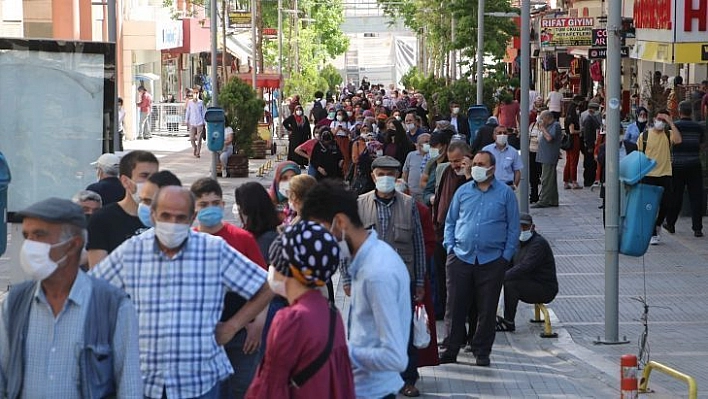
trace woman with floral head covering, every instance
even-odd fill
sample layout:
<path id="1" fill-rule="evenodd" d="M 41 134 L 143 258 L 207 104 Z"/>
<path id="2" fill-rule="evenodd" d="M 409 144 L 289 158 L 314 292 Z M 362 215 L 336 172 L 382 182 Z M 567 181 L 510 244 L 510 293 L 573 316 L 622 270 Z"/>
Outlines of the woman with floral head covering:
<path id="1" fill-rule="evenodd" d="M 268 283 L 275 293 L 287 299 L 290 305 L 276 314 L 268 335 L 265 355 L 247 394 L 246 398 L 318 398 L 347 399 L 355 397 L 352 370 L 341 317 L 335 307 L 330 305 L 317 289 L 328 282 L 339 264 L 339 245 L 333 235 L 320 224 L 309 221 L 302 221 L 290 227 L 272 243 L 270 250 L 271 265 L 268 274 Z"/>

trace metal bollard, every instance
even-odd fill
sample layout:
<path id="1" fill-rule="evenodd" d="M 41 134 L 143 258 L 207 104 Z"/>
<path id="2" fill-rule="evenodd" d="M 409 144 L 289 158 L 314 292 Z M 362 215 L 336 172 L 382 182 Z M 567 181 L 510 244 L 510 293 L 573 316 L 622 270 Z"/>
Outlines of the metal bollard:
<path id="1" fill-rule="evenodd" d="M 620 372 L 621 384 L 620 399 L 638 399 L 638 390 L 637 367 L 638 363 L 636 355 L 627 354 L 622 356 L 620 362 L 621 368 Z"/>

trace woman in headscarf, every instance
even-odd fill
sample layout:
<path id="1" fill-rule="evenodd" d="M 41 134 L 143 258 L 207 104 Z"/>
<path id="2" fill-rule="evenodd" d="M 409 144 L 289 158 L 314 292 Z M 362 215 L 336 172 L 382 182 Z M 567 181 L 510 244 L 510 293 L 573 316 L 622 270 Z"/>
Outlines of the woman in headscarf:
<path id="1" fill-rule="evenodd" d="M 639 106 L 636 111 L 636 118 L 635 122 L 631 124 L 627 127 L 626 132 L 625 139 L 632 142 L 636 144 L 639 137 L 647 128 L 648 114 L 648 110 L 644 107 Z"/>
<path id="2" fill-rule="evenodd" d="M 283 121 L 283 126 L 287 131 L 289 136 L 288 161 L 292 161 L 304 168 L 308 163 L 307 159 L 295 153 L 297 147 L 311 138 L 311 131 L 309 122 L 307 117 L 304 116 L 303 107 L 299 104 L 294 107 L 295 112 Z"/>
<path id="3" fill-rule="evenodd" d="M 341 316 L 316 289 L 329 281 L 339 265 L 339 247 L 337 241 L 322 225 L 309 221 L 303 221 L 286 229 L 284 234 L 271 245 L 271 264 L 268 274 L 268 283 L 275 293 L 286 298 L 290 305 L 277 313 L 268 335 L 265 355 L 246 396 L 248 398 L 312 398 L 353 399 L 355 395 L 352 370 Z M 325 358 L 324 362 L 317 362 L 320 357 Z"/>
<path id="4" fill-rule="evenodd" d="M 315 168 L 317 173 L 315 177 L 318 181 L 327 178 L 341 179 L 343 176 L 342 172 L 343 160 L 343 156 L 339 148 L 329 127 L 323 127 L 320 132 L 320 140 L 313 149 L 310 161 Z"/>
<path id="5" fill-rule="evenodd" d="M 401 123 L 401 122 L 392 117 L 391 117 L 386 120 L 386 131 L 384 134 L 384 155 L 392 156 L 398 160 L 402 166 L 404 163 L 409 152 L 416 150 L 415 145 L 408 138 L 405 129 Z"/>
<path id="6" fill-rule="evenodd" d="M 290 178 L 296 175 L 299 175 L 301 171 L 299 166 L 295 162 L 289 161 L 285 161 L 278 164 L 274 173 L 274 178 L 268 192 L 272 202 L 276 207 L 277 211 L 281 214 L 281 221 L 287 224 L 291 216 L 291 212 L 288 206 L 288 198 L 289 182 Z"/>

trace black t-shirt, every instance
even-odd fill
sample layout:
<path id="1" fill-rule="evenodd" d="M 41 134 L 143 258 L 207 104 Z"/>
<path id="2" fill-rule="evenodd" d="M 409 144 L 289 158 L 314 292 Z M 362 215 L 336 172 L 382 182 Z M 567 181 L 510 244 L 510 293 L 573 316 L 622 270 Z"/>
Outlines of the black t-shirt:
<path id="1" fill-rule="evenodd" d="M 93 249 L 104 250 L 110 253 L 126 240 L 133 236 L 141 233 L 147 229 L 140 221 L 138 217 L 127 214 L 120 205 L 114 203 L 101 208 L 91 216 L 88 226 L 88 235 L 87 250 Z"/>
<path id="2" fill-rule="evenodd" d="M 88 186 L 85 190 L 90 190 L 98 193 L 101 197 L 103 206 L 120 201 L 125 197 L 125 190 L 118 177 L 108 177 Z"/>

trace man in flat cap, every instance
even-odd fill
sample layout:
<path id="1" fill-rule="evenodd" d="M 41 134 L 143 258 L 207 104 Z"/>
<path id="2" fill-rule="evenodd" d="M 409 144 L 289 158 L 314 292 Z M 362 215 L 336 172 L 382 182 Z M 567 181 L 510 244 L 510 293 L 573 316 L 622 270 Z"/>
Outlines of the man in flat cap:
<path id="1" fill-rule="evenodd" d="M 519 301 L 530 304 L 541 303 L 547 304 L 553 301 L 558 292 L 558 284 L 554 256 L 551 247 L 544 237 L 535 231 L 532 216 L 527 213 L 520 213 L 520 226 L 519 247 L 512 258 L 511 267 L 505 272 L 504 285 L 504 317 L 497 316 L 496 331 L 515 331 L 515 317 Z"/>
<path id="2" fill-rule="evenodd" d="M 33 280 L 13 285 L 0 311 L 0 398 L 37 398 L 46 397 L 69 398 L 101 398 L 106 397 L 137 398 L 142 396 L 142 383 L 139 366 L 137 316 L 129 298 L 120 290 L 79 270 L 79 258 L 85 242 L 86 222 L 81 206 L 64 199 L 50 198 L 30 206 L 18 214 L 23 217 L 22 230 L 25 239 L 20 252 L 21 267 Z"/>
<path id="3" fill-rule="evenodd" d="M 389 156 L 376 157 L 372 164 L 372 178 L 377 188 L 358 197 L 358 211 L 365 228 L 375 230 L 379 238 L 395 249 L 402 259 L 408 271 L 411 283 L 411 298 L 415 301 L 422 301 L 424 293 L 425 265 L 425 249 L 422 228 L 418 211 L 413 198 L 395 190 L 395 183 L 399 175 L 400 162 L 394 158 Z M 402 393 L 407 396 L 418 396 L 418 391 L 415 385 L 419 377 L 417 370 L 417 350 L 412 344 L 412 333 L 408 341 L 408 367 L 401 375 L 405 383 Z M 344 285 L 347 290 L 350 282 L 347 276 L 344 280 Z M 409 331 L 401 331 L 400 334 L 409 334 Z"/>

